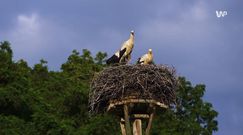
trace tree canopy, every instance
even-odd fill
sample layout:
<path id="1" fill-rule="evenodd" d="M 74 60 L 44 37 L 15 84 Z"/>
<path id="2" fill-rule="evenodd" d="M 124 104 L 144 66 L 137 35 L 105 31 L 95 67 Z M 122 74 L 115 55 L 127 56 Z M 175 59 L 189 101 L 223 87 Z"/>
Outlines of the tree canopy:
<path id="1" fill-rule="evenodd" d="M 50 71 L 48 68 L 48 62 L 42 59 L 31 68 L 25 60 L 13 61 L 13 53 L 9 42 L 5 41 L 0 43 L 0 134 L 3 135 L 31 135 L 35 134 L 40 135 L 48 134 L 53 135 L 58 135 L 62 134 L 67 135 L 120 135 L 119 119 L 108 114 L 102 114 L 94 116 L 89 116 L 88 108 L 89 86 L 94 74 L 102 70 L 106 65 L 104 64 L 107 54 L 99 51 L 96 56 L 92 56 L 90 50 L 84 49 L 81 54 L 75 49 L 64 64 L 63 62 L 59 71 Z M 158 112 L 153 123 L 151 134 L 156 135 L 162 134 L 165 135 L 209 135 L 218 130 L 216 117 L 218 113 L 214 109 L 211 103 L 204 101 L 203 96 L 205 92 L 205 85 L 199 84 L 194 86 L 184 77 L 179 77 L 180 86 L 177 91 L 177 105 L 173 106 L 163 112 Z"/>

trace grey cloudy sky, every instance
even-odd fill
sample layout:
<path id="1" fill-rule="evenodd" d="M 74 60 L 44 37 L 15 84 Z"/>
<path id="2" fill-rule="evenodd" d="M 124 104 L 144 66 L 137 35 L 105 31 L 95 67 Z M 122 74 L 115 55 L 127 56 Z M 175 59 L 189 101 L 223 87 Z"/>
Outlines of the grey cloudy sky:
<path id="1" fill-rule="evenodd" d="M 219 113 L 219 130 L 215 135 L 243 135 L 243 108 L 242 104 L 243 100 L 242 82 L 243 68 L 243 0 L 190 0 L 184 1 L 174 0 L 152 1 L 130 0 L 117 1 L 113 0 L 42 0 L 0 0 L 0 41 L 7 40 L 11 42 L 15 60 L 24 59 L 31 65 L 38 63 L 41 58 L 47 59 L 50 70 L 55 70 L 59 69 L 61 64 L 65 62 L 73 49 L 81 50 L 86 47 L 94 54 L 99 51 L 107 52 L 109 56 L 119 48 L 122 42 L 128 38 L 130 30 L 135 30 L 135 44 L 132 61 L 134 61 L 140 56 L 146 52 L 148 48 L 152 48 L 155 56 L 155 63 L 173 65 L 177 70 L 178 74 L 186 77 L 195 84 L 200 83 L 206 84 L 207 88 L 205 96 L 205 100 L 212 102 L 215 108 Z M 224 17 L 216 18 L 216 10 L 226 10 L 228 14 Z"/>

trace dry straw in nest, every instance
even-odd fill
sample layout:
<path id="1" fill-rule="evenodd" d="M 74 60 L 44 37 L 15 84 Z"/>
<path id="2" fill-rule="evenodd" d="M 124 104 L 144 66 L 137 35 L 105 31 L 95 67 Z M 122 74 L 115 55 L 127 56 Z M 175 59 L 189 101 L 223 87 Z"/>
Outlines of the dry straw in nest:
<path id="1" fill-rule="evenodd" d="M 91 88 L 89 100 L 89 105 L 91 113 L 99 113 L 104 112 L 107 107 L 110 100 L 120 100 L 127 97 L 132 97 L 146 99 L 152 99 L 165 104 L 165 105 L 169 105 L 175 102 L 175 90 L 177 86 L 177 80 L 175 74 L 175 69 L 167 66 L 161 65 L 121 65 L 119 66 L 113 66 L 105 68 L 104 70 L 95 75 L 93 80 L 91 83 Z"/>

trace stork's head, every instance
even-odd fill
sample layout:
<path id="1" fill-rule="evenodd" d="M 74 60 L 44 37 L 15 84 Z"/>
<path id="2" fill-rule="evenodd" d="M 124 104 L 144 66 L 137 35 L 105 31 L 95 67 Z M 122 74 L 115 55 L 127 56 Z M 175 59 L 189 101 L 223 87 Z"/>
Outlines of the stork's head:
<path id="1" fill-rule="evenodd" d="M 132 36 L 133 34 L 134 36 L 134 30 L 133 30 L 130 32 Z"/>
<path id="2" fill-rule="evenodd" d="M 152 49 L 150 49 L 149 48 L 148 53 L 152 54 Z"/>

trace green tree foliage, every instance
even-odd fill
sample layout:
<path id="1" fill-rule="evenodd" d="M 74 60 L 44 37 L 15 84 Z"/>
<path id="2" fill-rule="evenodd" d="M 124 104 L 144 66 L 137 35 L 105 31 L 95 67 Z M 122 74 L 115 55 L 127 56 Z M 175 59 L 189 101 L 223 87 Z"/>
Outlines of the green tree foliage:
<path id="1" fill-rule="evenodd" d="M 102 70 L 105 66 L 104 61 L 107 55 L 106 53 L 98 52 L 94 58 L 89 50 L 84 49 L 81 54 L 75 49 L 65 62 L 61 67 L 60 71 L 48 71 L 47 61 L 41 60 L 32 68 L 23 60 L 13 61 L 13 53 L 8 42 L 5 41 L 0 43 L 0 135 L 31 135 L 35 134 L 40 135 L 50 134 L 51 135 L 108 135 L 120 135 L 119 123 L 119 119 L 111 115 L 105 114 L 94 116 L 90 116 L 88 110 L 88 102 L 89 84 L 92 79 L 94 74 Z M 180 86 L 177 92 L 177 106 L 173 106 L 169 109 L 162 112 L 158 112 L 152 127 L 152 134 L 157 135 L 161 134 L 166 135 L 209 135 L 218 130 L 216 121 L 217 113 L 213 108 L 211 104 L 203 100 L 203 96 L 205 91 L 205 85 L 200 85 L 193 86 L 184 78 L 179 78 Z"/>
<path id="2" fill-rule="evenodd" d="M 217 117 L 218 113 L 214 110 L 213 109 L 212 104 L 207 102 L 203 101 L 203 97 L 205 90 L 205 85 L 199 84 L 194 87 L 192 86 L 190 82 L 185 79 L 184 77 L 181 77 L 177 80 L 179 80 L 179 87 L 177 91 L 177 105 L 172 107 L 162 113 L 160 111 L 158 114 L 158 119 L 155 119 L 154 125 L 152 130 L 154 135 L 160 134 L 167 135 L 172 135 L 170 134 L 177 135 L 209 135 L 218 130 L 217 125 L 217 121 L 214 119 Z M 160 122 L 163 121 L 162 123 Z"/>

